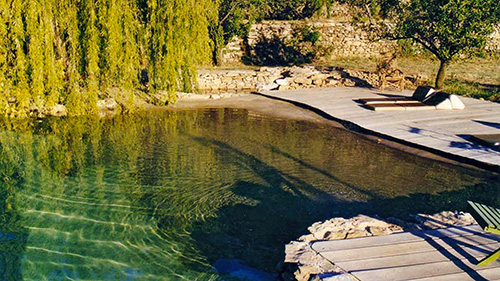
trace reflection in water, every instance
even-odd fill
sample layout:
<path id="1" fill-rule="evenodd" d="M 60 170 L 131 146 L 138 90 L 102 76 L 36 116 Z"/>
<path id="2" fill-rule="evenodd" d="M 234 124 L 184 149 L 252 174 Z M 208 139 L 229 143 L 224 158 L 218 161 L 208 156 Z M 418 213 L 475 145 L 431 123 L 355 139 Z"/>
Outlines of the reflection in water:
<path id="1" fill-rule="evenodd" d="M 0 279 L 7 280 L 200 280 L 229 280 L 227 268 L 248 269 L 244 276 L 255 269 L 273 273 L 287 242 L 300 236 L 311 223 L 334 216 L 351 216 L 361 214 L 403 217 L 409 213 L 438 211 L 448 209 L 463 209 L 467 198 L 499 205 L 498 177 L 489 173 L 452 166 L 408 155 L 371 142 L 343 130 L 306 122 L 288 121 L 256 116 L 244 110 L 219 109 L 182 112 L 156 112 L 132 117 L 120 117 L 108 120 L 76 119 L 4 122 L 0 137 L 0 175 L 2 179 L 0 190 Z"/>

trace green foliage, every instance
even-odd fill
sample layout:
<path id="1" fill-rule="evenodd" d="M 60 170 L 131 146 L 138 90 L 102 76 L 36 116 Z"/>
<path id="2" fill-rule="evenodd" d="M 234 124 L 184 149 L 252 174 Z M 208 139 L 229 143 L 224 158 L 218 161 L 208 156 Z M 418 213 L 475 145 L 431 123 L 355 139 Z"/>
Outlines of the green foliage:
<path id="1" fill-rule="evenodd" d="M 148 3 L 150 9 L 147 27 L 147 33 L 149 36 L 149 58 L 151 62 L 149 68 L 151 75 L 151 85 L 154 90 L 167 90 L 171 93 L 180 87 L 185 91 L 189 91 L 192 87 L 192 81 L 184 79 L 195 73 L 195 65 L 203 62 L 209 57 L 210 51 L 208 29 L 207 27 L 211 21 L 215 20 L 216 14 L 216 7 L 213 2 L 209 0 L 193 1 L 169 1 L 171 0 L 160 1 L 150 0 Z M 170 102 L 174 101 L 175 95 L 171 95 L 169 101 Z"/>
<path id="2" fill-rule="evenodd" d="M 500 90 L 499 86 L 487 85 L 475 82 L 466 82 L 457 80 L 452 78 L 445 82 L 444 91 L 451 93 L 459 95 L 464 96 L 487 100 L 494 102 L 500 102 Z"/>
<path id="3" fill-rule="evenodd" d="M 210 36 L 213 46 L 212 62 L 216 65 L 221 65 L 220 57 L 222 48 L 235 36 L 245 38 L 248 34 L 251 24 L 257 21 L 265 19 L 288 20 L 292 20 L 308 18 L 317 13 L 321 8 L 326 7 L 329 15 L 329 9 L 336 0 L 288 0 L 284 1 L 274 0 L 220 0 L 218 8 L 218 21 L 213 22 L 210 28 Z"/>
<path id="4" fill-rule="evenodd" d="M 381 6 L 385 9 L 383 13 L 396 22 L 396 28 L 390 32 L 391 37 L 399 39 L 410 38 L 416 41 L 433 54 L 440 60 L 441 64 L 436 80 L 436 86 L 440 89 L 443 85 L 445 71 L 450 62 L 457 58 L 473 55 L 484 47 L 487 37 L 492 31 L 492 26 L 500 21 L 499 13 L 500 3 L 496 0 L 415 0 L 395 2 L 390 0 Z"/>
<path id="5" fill-rule="evenodd" d="M 266 16 L 266 19 L 287 20 L 295 20 L 307 18 L 311 17 L 321 9 L 321 8 L 330 1 L 326 0 L 268 0 L 267 4 L 269 8 L 269 11 Z"/>
<path id="6" fill-rule="evenodd" d="M 263 18 L 266 11 L 266 0 L 220 0 L 218 7 L 218 19 L 210 23 L 210 36 L 213 47 L 212 62 L 216 65 L 221 65 L 221 52 L 223 47 L 235 36 L 242 38 L 246 37 L 252 23 Z"/>
<path id="7" fill-rule="evenodd" d="M 492 26 L 500 20 L 494 12 L 500 10 L 500 2 L 492 0 L 483 1 L 477 0 L 413 0 L 408 2 L 403 2 L 398 10 L 397 27 L 395 35 L 400 37 L 411 38 L 417 41 L 434 54 L 439 60 L 451 60 L 460 54 L 469 55 L 483 47 L 486 41 L 486 37 L 492 33 Z"/>
<path id="8" fill-rule="evenodd" d="M 171 93 L 170 101 L 174 100 L 172 93 L 179 89 L 189 90 L 194 86 L 195 65 L 205 62 L 209 57 L 211 48 L 208 33 L 208 24 L 217 20 L 217 6 L 214 0 L 193 1 L 189 0 L 146 0 L 142 1 L 128 0 L 28 0 L 0 0 L 0 35 L 3 39 L 0 43 L 0 82 L 1 88 L 0 115 L 25 116 L 34 108 L 41 109 L 60 103 L 66 104 L 73 115 L 88 114 L 96 111 L 96 103 L 99 97 L 112 89 L 118 88 L 129 94 L 132 103 L 132 92 L 139 87 L 138 77 L 143 69 L 149 70 L 149 90 L 154 91 L 166 90 Z"/>
<path id="9" fill-rule="evenodd" d="M 326 11 L 326 15 L 328 18 L 331 17 L 332 13 L 332 8 L 337 1 L 338 0 L 323 0 L 323 5 Z"/>
<path id="10" fill-rule="evenodd" d="M 221 0 L 219 7 L 219 18 L 218 22 L 222 27 L 224 32 L 223 34 L 224 42 L 226 43 L 235 35 L 241 37 L 246 36 L 251 24 L 257 20 L 261 20 L 264 16 L 266 11 L 266 6 L 264 0 Z"/>
<path id="11" fill-rule="evenodd" d="M 360 9 L 353 13 L 353 22 L 372 22 L 376 20 L 380 19 L 381 9 L 381 2 L 384 1 L 376 0 L 339 0 L 339 3 L 348 4 L 353 7 L 358 7 L 356 8 Z"/>
<path id="12" fill-rule="evenodd" d="M 410 39 L 399 39 L 401 40 L 397 40 L 397 53 L 404 57 L 410 57 L 415 56 L 419 54 L 425 53 L 425 49 L 424 51 L 414 40 Z"/>
<path id="13" fill-rule="evenodd" d="M 294 36 L 298 36 L 302 42 L 309 42 L 313 44 L 313 45 L 316 44 L 319 40 L 321 36 L 321 32 L 314 27 L 312 27 L 307 25 L 298 30 L 295 30 L 294 35 Z"/>
<path id="14" fill-rule="evenodd" d="M 295 65 L 299 65 L 313 62 L 323 50 L 323 46 L 317 44 L 321 36 L 321 32 L 314 27 L 306 25 L 300 25 L 293 28 L 290 36 L 282 38 L 281 34 L 273 34 L 270 38 L 262 36 L 257 44 L 251 50 L 247 50 L 249 55 L 244 58 L 246 64 L 263 65 L 270 66 L 277 65 L 282 66 Z"/>

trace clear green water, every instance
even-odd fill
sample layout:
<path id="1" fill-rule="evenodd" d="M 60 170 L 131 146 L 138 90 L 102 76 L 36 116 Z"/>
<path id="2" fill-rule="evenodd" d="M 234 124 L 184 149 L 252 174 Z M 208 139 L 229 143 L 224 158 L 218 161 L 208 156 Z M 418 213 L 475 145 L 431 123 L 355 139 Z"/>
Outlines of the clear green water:
<path id="1" fill-rule="evenodd" d="M 277 264 L 283 257 L 284 245 L 302 235 L 313 222 L 335 216 L 349 217 L 359 214 L 403 217 L 412 213 L 464 209 L 466 198 L 500 205 L 499 177 L 495 174 L 453 166 L 402 153 L 367 140 L 349 132 L 324 125 L 263 117 L 244 110 L 218 109 L 180 112 L 157 112 L 131 117 L 120 117 L 110 120 L 68 119 L 3 123 L 0 132 L 0 280 L 232 280 L 237 274 L 218 273 L 213 265 L 225 261 L 236 261 L 248 268 L 275 274 Z M 250 272 L 248 276 L 255 280 L 266 276 Z"/>

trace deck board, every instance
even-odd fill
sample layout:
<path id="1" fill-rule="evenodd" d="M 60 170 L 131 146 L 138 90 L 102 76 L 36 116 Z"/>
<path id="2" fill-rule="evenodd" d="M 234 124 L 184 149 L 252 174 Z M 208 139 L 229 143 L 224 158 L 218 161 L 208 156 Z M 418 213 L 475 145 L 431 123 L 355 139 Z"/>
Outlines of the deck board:
<path id="1" fill-rule="evenodd" d="M 496 261 L 486 267 L 480 267 L 475 264 L 485 256 L 500 247 L 500 236 L 484 233 L 478 225 L 462 227 L 453 227 L 442 229 L 399 233 L 385 236 L 377 236 L 343 240 L 311 242 L 311 246 L 320 256 L 333 263 L 359 280 L 488 280 L 500 280 L 500 261 Z"/>
<path id="2" fill-rule="evenodd" d="M 465 272 L 461 272 L 459 273 L 444 275 L 439 276 L 439 281 L 454 281 L 458 280 L 467 281 L 476 281 L 480 278 L 478 278 L 469 274 Z M 489 268 L 487 269 L 477 270 L 476 272 L 485 280 L 495 281 L 496 280 L 500 280 L 500 270 L 497 268 Z M 416 279 L 413 280 L 418 281 L 436 281 L 436 277 L 432 276 L 434 277 L 427 277 Z"/>
<path id="3" fill-rule="evenodd" d="M 337 263 L 345 261 L 357 261 L 382 257 L 390 257 L 423 253 L 426 252 L 431 252 L 437 248 L 443 250 L 447 250 L 453 248 L 454 246 L 459 247 L 462 245 L 476 249 L 482 249 L 481 245 L 488 245 L 494 243 L 498 243 L 498 239 L 494 240 L 489 238 L 481 237 L 476 237 L 476 239 L 470 240 L 469 237 L 459 236 L 458 237 L 437 239 L 435 240 L 425 240 L 421 241 L 387 245 L 374 247 L 369 247 L 362 249 L 357 249 L 329 252 L 323 252 L 322 255 L 326 258 L 335 258 Z"/>
<path id="4" fill-rule="evenodd" d="M 452 156 L 491 166 L 496 170 L 500 170 L 500 152 L 479 144 L 469 141 L 467 136 L 471 134 L 500 134 L 500 104 L 471 98 L 459 97 L 465 105 L 465 110 L 428 110 L 406 111 L 374 111 L 366 108 L 355 101 L 360 98 L 383 97 L 380 91 L 362 88 L 339 88 L 306 89 L 282 91 L 274 91 L 262 92 L 263 95 L 305 105 L 321 111 L 335 119 L 351 123 L 369 131 L 434 151 L 439 151 Z M 411 90 L 396 94 L 395 96 L 411 96 Z"/>
<path id="5" fill-rule="evenodd" d="M 413 242 L 425 240 L 424 236 L 428 239 L 436 238 L 473 235 L 482 230 L 478 225 L 470 225 L 472 226 L 467 226 L 452 228 L 448 228 L 411 232 L 403 232 L 385 236 L 377 236 L 375 240 L 374 237 L 366 237 L 354 239 L 348 239 L 335 241 L 335 243 L 331 243 L 331 241 L 319 241 L 312 244 L 312 248 L 317 251 L 325 252 L 370 247 L 394 244 L 401 242 Z"/>
<path id="6" fill-rule="evenodd" d="M 425 264 L 421 264 L 409 266 L 362 271 L 356 272 L 354 275 L 361 280 L 412 280 L 420 278 L 425 278 L 432 277 L 436 280 L 441 280 L 441 276 L 445 276 L 447 275 L 467 272 L 469 276 L 479 275 L 481 274 L 472 269 L 477 266 L 466 259 L 455 261 L 449 261 Z M 488 268 L 500 271 L 500 269 L 497 263 L 488 266 Z M 460 279 L 454 279 L 458 281 Z"/>

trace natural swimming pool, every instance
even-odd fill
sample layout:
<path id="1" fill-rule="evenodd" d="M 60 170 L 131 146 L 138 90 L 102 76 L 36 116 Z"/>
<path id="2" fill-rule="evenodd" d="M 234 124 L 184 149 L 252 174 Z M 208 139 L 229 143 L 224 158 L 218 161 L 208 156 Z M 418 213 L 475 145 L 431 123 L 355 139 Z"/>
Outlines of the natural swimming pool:
<path id="1" fill-rule="evenodd" d="M 389 148 L 342 129 L 311 122 L 278 119 L 239 109 L 208 109 L 188 111 L 159 111 L 133 116 L 122 116 L 112 119 L 93 119 L 75 118 L 4 122 L 0 134 L 0 174 L 2 178 L 0 193 L 0 278 L 7 280 L 237 280 L 246 276 L 255 280 L 273 277 L 277 263 L 282 259 L 285 244 L 305 233 L 308 226 L 314 222 L 336 216 L 350 217 L 360 213 L 385 217 L 465 208 L 466 198 L 498 205 L 500 195 L 499 177 L 495 174 L 425 159 Z"/>

